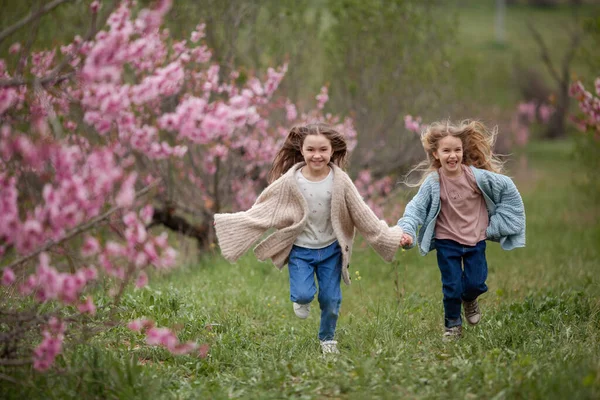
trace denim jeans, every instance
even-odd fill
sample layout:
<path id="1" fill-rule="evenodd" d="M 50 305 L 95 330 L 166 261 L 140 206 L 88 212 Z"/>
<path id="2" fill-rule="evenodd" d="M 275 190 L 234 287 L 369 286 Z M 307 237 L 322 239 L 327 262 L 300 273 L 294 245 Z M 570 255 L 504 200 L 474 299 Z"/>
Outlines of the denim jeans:
<path id="1" fill-rule="evenodd" d="M 321 311 L 320 327 L 318 336 L 320 340 L 333 340 L 339 313 L 342 297 L 340 284 L 341 276 L 342 253 L 337 241 L 327 247 L 319 249 L 309 249 L 294 245 L 290 253 L 288 264 L 290 284 L 290 301 L 302 304 L 306 304 L 312 301 L 317 291 L 314 278 L 316 274 L 319 289 L 318 300 Z"/>
<path id="2" fill-rule="evenodd" d="M 488 269 L 485 255 L 486 241 L 480 241 L 474 246 L 463 245 L 455 241 L 447 239 L 435 239 L 438 264 L 441 274 L 445 320 L 445 328 L 462 325 L 461 312 L 461 301 L 472 301 L 488 290 L 486 283 Z"/>

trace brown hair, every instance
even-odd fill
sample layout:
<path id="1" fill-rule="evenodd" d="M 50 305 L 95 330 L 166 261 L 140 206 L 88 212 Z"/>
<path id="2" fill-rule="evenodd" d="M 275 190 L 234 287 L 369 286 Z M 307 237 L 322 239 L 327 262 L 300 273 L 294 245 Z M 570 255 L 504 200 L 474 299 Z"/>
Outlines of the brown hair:
<path id="1" fill-rule="evenodd" d="M 304 160 L 301 151 L 306 136 L 311 135 L 324 135 L 330 142 L 332 147 L 333 153 L 330 161 L 343 169 L 346 165 L 347 161 L 347 145 L 345 137 L 339 132 L 329 125 L 322 123 L 314 123 L 300 126 L 294 126 L 288 134 L 282 147 L 276 155 L 268 176 L 268 182 L 271 183 L 277 179 L 291 168 L 295 164 Z"/>
<path id="2" fill-rule="evenodd" d="M 447 136 L 454 136 L 461 140 L 463 148 L 463 156 L 462 163 L 466 165 L 498 173 L 503 173 L 503 163 L 492 151 L 498 132 L 497 126 L 490 130 L 481 122 L 474 120 L 466 120 L 456 125 L 448 121 L 435 122 L 428 126 L 421 135 L 421 142 L 428 158 L 420 163 L 409 172 L 409 174 L 415 171 L 424 171 L 423 177 L 419 183 L 422 183 L 427 175 L 441 167 L 440 161 L 435 158 L 433 154 L 438 148 L 440 140 Z"/>

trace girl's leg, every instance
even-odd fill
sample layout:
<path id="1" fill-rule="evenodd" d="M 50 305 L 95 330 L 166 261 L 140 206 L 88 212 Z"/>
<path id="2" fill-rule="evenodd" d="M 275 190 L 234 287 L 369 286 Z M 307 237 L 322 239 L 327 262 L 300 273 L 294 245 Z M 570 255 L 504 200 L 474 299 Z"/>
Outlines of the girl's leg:
<path id="1" fill-rule="evenodd" d="M 308 249 L 293 245 L 291 250 L 288 263 L 290 286 L 290 301 L 300 304 L 309 304 L 313 299 L 317 290 L 315 283 L 314 277 L 316 261 L 315 256 L 317 250 Z"/>
<path id="2" fill-rule="evenodd" d="M 462 268 L 461 263 L 463 246 L 454 241 L 446 239 L 436 239 L 435 243 L 437 254 L 438 265 L 441 273 L 445 319 L 445 327 L 449 328 L 462 325 L 461 312 L 462 278 Z"/>
<path id="3" fill-rule="evenodd" d="M 463 257 L 464 263 L 464 283 L 462 297 L 462 301 L 471 302 L 488 290 L 486 283 L 488 271 L 485 253 L 486 245 L 486 241 L 480 241 L 476 246 L 470 247 L 466 247 L 466 251 Z"/>
<path id="4" fill-rule="evenodd" d="M 341 279 L 342 252 L 337 241 L 331 245 L 325 248 L 318 250 L 318 263 L 316 269 L 316 273 L 319 286 L 318 300 L 321 308 L 321 318 L 319 334 L 320 341 L 333 340 L 337 323 L 342 298 L 342 294 L 340 285 Z"/>

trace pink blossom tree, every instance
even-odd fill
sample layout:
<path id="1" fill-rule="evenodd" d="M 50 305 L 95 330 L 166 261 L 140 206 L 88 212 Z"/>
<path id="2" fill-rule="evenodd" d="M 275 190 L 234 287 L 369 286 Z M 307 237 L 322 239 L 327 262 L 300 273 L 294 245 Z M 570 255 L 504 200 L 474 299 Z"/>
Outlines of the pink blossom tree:
<path id="1" fill-rule="evenodd" d="M 125 290 L 132 284 L 141 287 L 147 284 L 149 269 L 169 269 L 177 265 L 177 254 L 164 229 L 150 229 L 158 224 L 196 238 L 201 246 L 209 243 L 212 215 L 222 209 L 247 209 L 264 185 L 268 166 L 292 124 L 316 120 L 330 122 L 346 134 L 352 150 L 357 142 L 352 120 L 324 113 L 329 91 L 325 85 L 315 97 L 316 109 L 303 112 L 289 99 L 274 96 L 288 65 L 268 69 L 265 76 L 243 76 L 236 70 L 223 77 L 218 65 L 211 63 L 211 50 L 203 43 L 204 25 L 199 24 L 187 39 L 175 40 L 161 27 L 172 0 L 160 0 L 151 8 L 136 11 L 132 1 L 115 2 L 105 11 L 97 0 L 90 4 L 90 32 L 66 45 L 46 51 L 31 52 L 30 44 L 13 43 L 8 60 L 0 60 L 0 263 L 2 269 L 0 319 L 9 330 L 0 332 L 0 345 L 6 349 L 0 359 L 0 365 L 31 365 L 40 372 L 48 369 L 66 346 L 65 333 L 93 323 L 97 312 L 109 313 L 104 326 L 122 324 L 116 311 Z M 194 353 L 205 356 L 208 349 L 191 341 L 181 343 L 175 333 L 144 318 L 126 324 L 133 331 L 145 332 L 147 344 L 163 346 L 174 354 Z M 389 192 L 390 180 L 371 183 L 365 171 L 359 181 L 367 197 L 376 202 Z M 43 8 L 0 33 L 0 42 L 20 26 L 37 23 L 49 8 Z M 100 311 L 93 300 L 96 295 L 111 299 Z M 37 331 L 41 341 L 23 334 Z"/>
<path id="2" fill-rule="evenodd" d="M 580 80 L 572 83 L 569 93 L 578 103 L 580 112 L 575 115 L 571 116 L 571 120 L 581 133 L 576 136 L 576 151 L 575 155 L 586 171 L 585 190 L 595 204 L 600 200 L 600 178 L 597 171 L 600 167 L 600 77 L 597 77 L 594 82 L 594 90 L 587 90 Z"/>

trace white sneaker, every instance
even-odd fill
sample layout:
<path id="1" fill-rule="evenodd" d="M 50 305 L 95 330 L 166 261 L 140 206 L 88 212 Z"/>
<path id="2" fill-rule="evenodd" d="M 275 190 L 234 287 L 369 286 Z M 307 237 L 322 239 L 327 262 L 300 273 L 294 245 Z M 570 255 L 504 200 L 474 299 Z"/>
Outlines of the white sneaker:
<path id="1" fill-rule="evenodd" d="M 333 340 L 326 340 L 320 342 L 323 354 L 339 354 L 339 350 L 337 348 L 337 341 Z"/>
<path id="2" fill-rule="evenodd" d="M 310 303 L 304 304 L 299 304 L 295 302 L 293 302 L 293 308 L 296 315 L 298 317 L 302 319 L 306 319 L 309 316 L 310 312 Z"/>

